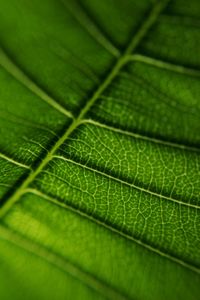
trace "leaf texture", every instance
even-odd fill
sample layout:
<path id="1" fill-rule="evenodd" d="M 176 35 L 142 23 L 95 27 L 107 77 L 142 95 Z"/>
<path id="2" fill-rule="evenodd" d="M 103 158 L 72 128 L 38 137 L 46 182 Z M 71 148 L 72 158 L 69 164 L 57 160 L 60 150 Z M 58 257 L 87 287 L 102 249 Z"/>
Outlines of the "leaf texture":
<path id="1" fill-rule="evenodd" d="M 8 1 L 0 0 L 0 211 L 0 295 L 2 299 L 95 299 L 184 299 L 189 300 L 198 299 L 200 290 L 200 120 L 200 54 L 200 5 L 198 0 L 192 0 L 188 3 L 182 1 L 152 0 L 135 1 L 129 0 L 54 0 L 34 1 L 16 0 Z"/>

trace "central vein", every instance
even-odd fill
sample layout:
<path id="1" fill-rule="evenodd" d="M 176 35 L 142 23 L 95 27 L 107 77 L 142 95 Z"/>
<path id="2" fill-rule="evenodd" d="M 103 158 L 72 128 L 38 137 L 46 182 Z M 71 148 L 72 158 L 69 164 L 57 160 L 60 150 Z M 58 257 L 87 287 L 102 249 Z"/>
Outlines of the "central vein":
<path id="1" fill-rule="evenodd" d="M 21 196 L 25 193 L 29 185 L 45 167 L 52 159 L 54 154 L 65 141 L 69 136 L 81 123 L 84 117 L 99 97 L 105 90 L 110 84 L 117 75 L 122 67 L 129 61 L 129 55 L 135 50 L 149 30 L 156 21 L 162 11 L 166 6 L 169 0 L 165 0 L 155 4 L 149 15 L 127 47 L 125 51 L 119 58 L 109 73 L 106 77 L 103 82 L 94 93 L 93 95 L 82 109 L 77 117 L 66 130 L 64 134 L 60 138 L 53 146 L 51 149 L 34 171 L 29 174 L 19 187 L 4 204 L 0 212 L 0 217 L 3 217 L 7 212 L 13 205 L 13 204 L 19 200 Z"/>

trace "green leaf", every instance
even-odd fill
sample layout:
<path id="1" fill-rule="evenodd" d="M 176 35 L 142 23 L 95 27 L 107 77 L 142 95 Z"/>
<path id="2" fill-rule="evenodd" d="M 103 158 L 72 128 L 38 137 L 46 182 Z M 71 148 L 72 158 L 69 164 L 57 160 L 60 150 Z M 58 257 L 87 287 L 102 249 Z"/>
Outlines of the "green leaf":
<path id="1" fill-rule="evenodd" d="M 153 0 L 32 0 L 0 0 L 0 203 L 0 296 L 2 300 L 91 299 L 123 299 L 156 300 L 198 299 L 200 291 L 200 128 L 200 0 L 181 1 Z"/>

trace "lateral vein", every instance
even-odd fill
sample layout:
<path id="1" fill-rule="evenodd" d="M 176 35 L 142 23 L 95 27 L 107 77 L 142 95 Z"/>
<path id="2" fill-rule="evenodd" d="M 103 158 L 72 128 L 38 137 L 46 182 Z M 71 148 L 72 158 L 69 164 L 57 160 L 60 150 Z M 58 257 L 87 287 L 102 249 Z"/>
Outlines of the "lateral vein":
<path id="1" fill-rule="evenodd" d="M 111 54 L 116 57 L 120 57 L 120 52 L 111 42 L 98 27 L 88 15 L 84 10 L 81 5 L 76 2 L 78 1 L 73 1 L 73 3 L 69 3 L 65 0 L 61 0 L 61 1 L 65 7 L 73 16 L 85 29 L 99 44 Z"/>
<path id="2" fill-rule="evenodd" d="M 23 168 L 31 170 L 30 169 L 32 168 L 30 166 L 26 165 L 15 160 L 1 153 L 0 154 L 0 158 L 2 158 L 18 166 Z"/>
<path id="3" fill-rule="evenodd" d="M 39 97 L 42 100 L 63 114 L 68 117 L 73 118 L 73 117 L 72 113 L 68 111 L 61 105 L 55 100 L 52 98 L 25 74 L 8 56 L 2 48 L 0 46 L 0 65 L 10 74 L 16 79 L 33 93 Z"/>
<path id="4" fill-rule="evenodd" d="M 83 119 L 81 122 L 81 124 L 91 124 L 108 130 L 114 132 L 129 136 L 138 139 L 140 139 L 154 143 L 160 144 L 162 145 L 189 151 L 200 152 L 200 150 L 199 148 L 173 142 L 163 140 L 151 137 L 150 137 L 136 133 L 111 126 L 109 125 L 104 124 L 92 119 Z"/>
<path id="5" fill-rule="evenodd" d="M 129 56 L 129 61 L 137 62 L 141 62 L 164 70 L 168 70 L 174 72 L 184 75 L 187 75 L 195 77 L 200 77 L 200 70 L 197 70 L 183 66 L 175 64 L 160 60 L 150 57 L 143 55 L 138 54 L 134 54 Z"/>
<path id="6" fill-rule="evenodd" d="M 133 188 L 141 191 L 142 192 L 149 194 L 156 197 L 161 198 L 177 203 L 177 204 L 186 206 L 191 208 L 200 209 L 200 206 L 198 205 L 193 204 L 181 201 L 177 199 L 175 199 L 171 197 L 165 196 L 149 190 L 130 183 L 119 178 L 115 177 L 112 176 L 106 173 L 95 169 L 72 160 L 59 155 L 54 155 L 53 158 L 60 159 L 79 166 L 80 167 L 84 168 L 93 172 L 97 173 L 114 181 L 116 181 L 123 184 Z M 48 172 L 48 174 L 49 174 L 58 178 L 59 179 L 64 181 L 65 180 L 60 177 L 55 175 Z"/>

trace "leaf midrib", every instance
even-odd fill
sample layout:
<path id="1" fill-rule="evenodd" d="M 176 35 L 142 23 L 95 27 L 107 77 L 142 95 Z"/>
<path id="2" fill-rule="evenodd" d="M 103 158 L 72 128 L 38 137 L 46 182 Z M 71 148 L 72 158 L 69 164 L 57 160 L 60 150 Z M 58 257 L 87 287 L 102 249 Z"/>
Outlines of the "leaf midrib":
<path id="1" fill-rule="evenodd" d="M 103 92 L 109 85 L 117 75 L 121 69 L 126 63 L 129 58 L 130 54 L 135 50 L 147 33 L 156 21 L 161 13 L 169 2 L 169 0 L 165 0 L 155 4 L 150 12 L 148 17 L 143 23 L 129 44 L 124 52 L 119 58 L 115 64 L 102 83 L 94 93 L 93 95 L 82 109 L 79 114 L 77 118 L 72 121 L 71 125 L 67 128 L 65 132 L 55 144 L 34 171 L 30 173 L 26 179 L 22 183 L 20 187 L 14 191 L 10 198 L 5 202 L 0 212 L 0 218 L 2 218 L 9 210 L 20 198 L 29 185 L 45 167 L 53 157 L 54 154 L 70 135 L 76 128 L 80 125 L 83 118 L 87 113 L 99 97 Z"/>

